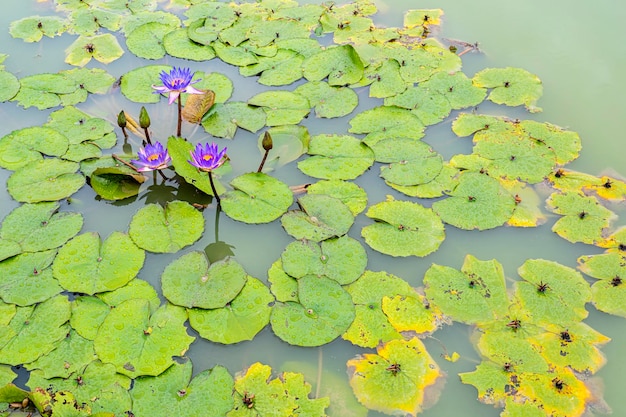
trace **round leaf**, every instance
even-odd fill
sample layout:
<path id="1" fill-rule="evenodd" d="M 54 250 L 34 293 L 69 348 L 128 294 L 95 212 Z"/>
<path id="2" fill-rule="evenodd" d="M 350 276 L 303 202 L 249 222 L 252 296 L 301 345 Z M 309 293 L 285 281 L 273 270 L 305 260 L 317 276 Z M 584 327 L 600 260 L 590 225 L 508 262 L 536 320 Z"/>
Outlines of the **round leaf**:
<path id="1" fill-rule="evenodd" d="M 57 252 L 51 250 L 41 252 L 20 254 L 4 261 L 0 263 L 0 292 L 2 300 L 7 303 L 13 303 L 22 306 L 30 305 L 44 301 L 60 293 L 62 289 L 57 281 L 53 278 L 51 269 L 49 268 Z"/>
<path id="2" fill-rule="evenodd" d="M 348 207 L 336 198 L 325 195 L 306 194 L 297 201 L 302 210 L 296 210 L 288 212 L 282 216 L 281 221 L 282 226 L 289 234 L 297 239 L 304 239 L 318 242 L 336 236 L 341 236 L 346 234 L 354 222 L 354 218 Z"/>
<path id="3" fill-rule="evenodd" d="M 364 144 L 360 140 L 349 135 L 318 135 L 311 138 L 309 145 L 308 153 L 313 156 L 306 159 L 298 163 L 298 168 L 307 175 L 318 178 L 329 179 L 343 179 L 341 180 L 353 179 L 364 173 L 374 162 L 373 152 Z"/>
<path id="4" fill-rule="evenodd" d="M 19 169 L 12 174 L 7 181 L 7 187 L 9 192 L 14 199 L 21 202 L 34 203 L 44 201 L 53 201 L 62 199 L 70 196 L 80 189 L 85 184 L 85 178 L 83 175 L 76 173 L 79 167 L 77 163 L 54 158 L 55 159 L 46 159 L 31 163 Z"/>

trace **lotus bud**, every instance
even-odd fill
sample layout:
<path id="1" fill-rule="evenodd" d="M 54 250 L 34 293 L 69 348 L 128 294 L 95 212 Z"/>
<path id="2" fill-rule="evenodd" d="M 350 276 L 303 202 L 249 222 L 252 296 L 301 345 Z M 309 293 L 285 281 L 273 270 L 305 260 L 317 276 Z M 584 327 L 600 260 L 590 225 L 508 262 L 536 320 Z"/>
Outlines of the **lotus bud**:
<path id="1" fill-rule="evenodd" d="M 264 135 L 264 137 L 262 141 L 262 146 L 265 151 L 268 151 L 272 149 L 273 147 L 273 143 L 272 138 L 269 132 L 267 130 Z"/>
<path id="2" fill-rule="evenodd" d="M 142 106 L 140 112 L 139 119 L 140 127 L 144 129 L 147 129 L 150 125 L 150 118 L 147 111 L 144 106 Z"/>
<path id="3" fill-rule="evenodd" d="M 121 128 L 126 128 L 127 124 L 127 122 L 125 114 L 123 110 L 118 114 L 117 120 L 118 126 Z"/>

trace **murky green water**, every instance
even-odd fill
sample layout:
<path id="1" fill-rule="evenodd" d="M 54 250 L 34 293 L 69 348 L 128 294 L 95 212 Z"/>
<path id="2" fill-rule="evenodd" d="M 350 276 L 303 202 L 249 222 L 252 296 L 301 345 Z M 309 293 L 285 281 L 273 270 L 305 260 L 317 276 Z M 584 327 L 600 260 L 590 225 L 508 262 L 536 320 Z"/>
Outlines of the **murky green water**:
<path id="1" fill-rule="evenodd" d="M 626 46 L 620 33 L 626 13 L 626 3 L 608 0 L 597 6 L 583 0 L 521 1 L 483 0 L 397 1 L 377 1 L 381 12 L 376 21 L 387 26 L 402 25 L 402 11 L 411 8 L 443 8 L 446 14 L 441 30 L 442 37 L 480 43 L 481 54 L 464 54 L 464 71 L 469 77 L 482 68 L 511 66 L 524 68 L 538 75 L 544 83 L 544 95 L 538 103 L 544 112 L 533 115 L 484 103 L 480 107 L 481 112 L 550 122 L 578 132 L 583 140 L 583 150 L 579 159 L 567 167 L 596 175 L 607 172 L 625 176 L 623 125 L 626 113 L 622 100 L 626 95 L 626 83 L 621 79 L 626 71 Z M 597 247 L 570 244 L 549 231 L 556 217 L 550 217 L 548 223 L 537 229 L 525 230 L 501 228 L 484 232 L 467 232 L 446 226 L 446 239 L 438 251 L 425 259 L 394 259 L 368 249 L 369 269 L 387 271 L 405 279 L 414 286 L 421 285 L 423 273 L 433 262 L 459 268 L 466 253 L 470 253 L 481 259 L 495 258 L 503 264 L 508 278 L 517 279 L 516 270 L 527 258 L 546 258 L 574 267 L 579 255 L 601 253 Z M 230 346 L 218 345 L 197 339 L 189 353 L 197 371 L 222 363 L 235 373 L 258 360 L 279 370 L 286 361 L 304 361 L 316 367 L 321 363 L 324 369 L 345 377 L 345 361 L 364 350 L 340 339 L 321 348 L 296 348 L 280 342 L 267 327 L 254 341 Z M 468 342 L 468 327 L 456 325 L 439 330 L 434 336 L 441 341 L 425 340 L 428 349 L 449 377 L 439 400 L 424 416 L 497 416 L 501 410 L 477 402 L 475 388 L 461 384 L 456 374 L 473 370 L 480 359 Z M 7 32 L 9 22 L 24 16 L 51 13 L 47 4 L 21 0 L 4 0 L 4 11 L 0 16 L 0 52 L 8 53 L 7 69 L 19 77 L 69 68 L 63 61 L 63 51 L 74 38 L 69 35 L 33 44 L 11 39 Z M 278 223 L 256 226 L 244 225 L 221 215 L 218 238 L 233 246 L 237 259 L 251 275 L 266 280 L 267 270 L 291 240 Z M 590 316 L 585 322 L 614 340 L 603 348 L 609 363 L 596 375 L 605 382 L 605 399 L 616 416 L 626 415 L 622 384 L 626 363 L 622 358 L 626 343 L 626 320 L 599 313 L 589 304 Z M 104 237 L 114 230 L 126 230 L 132 214 L 146 202 L 141 198 L 129 204 L 112 204 L 96 201 L 92 189 L 85 187 L 72 198 L 72 209 L 82 211 L 86 219 L 83 231 L 97 231 Z M 207 228 L 202 240 L 174 255 L 149 255 L 139 277 L 159 288 L 159 278 L 164 266 L 183 253 L 203 248 L 215 241 L 213 210 L 206 210 Z M 16 129 L 43 123 L 50 111 L 23 110 L 12 103 L 1 103 L 0 108 L 0 137 Z M 446 157 L 470 150 L 469 139 L 458 139 L 449 129 L 453 117 L 427 130 L 426 141 Z M 118 93 L 109 97 L 93 97 L 79 108 L 98 116 L 112 118 L 122 107 L 137 114 L 139 106 L 129 102 Z M 235 172 L 255 169 L 259 154 L 242 154 L 258 135 L 240 132 L 235 141 L 227 143 Z M 191 68 L 226 73 L 235 83 L 234 100 L 245 100 L 256 93 L 254 80 L 239 77 L 237 71 L 214 60 L 206 64 L 193 64 Z M 107 71 L 116 77 L 145 62 L 129 55 L 107 67 Z M 307 120 L 311 134 L 345 129 L 345 121 L 323 121 Z M 274 175 L 291 185 L 311 181 L 296 170 L 284 169 Z M 0 191 L 0 220 L 17 205 L 1 186 Z M 393 190 L 382 185 L 369 194 L 369 205 L 381 201 Z M 452 365 L 440 358 L 442 346 L 463 356 Z M 361 227 L 369 221 L 361 214 L 349 234 L 357 239 Z M 378 170 L 372 170 L 355 182 L 367 185 L 376 180 Z M 170 127 L 155 121 L 155 130 L 173 131 Z M 162 110 L 165 119 L 174 116 L 173 107 Z M 621 204 L 609 207 L 624 218 Z M 0 180 L 4 185 L 9 172 L 0 169 Z M 185 61 L 170 59 L 165 63 L 178 64 Z M 200 131 L 195 138 L 205 138 Z"/>

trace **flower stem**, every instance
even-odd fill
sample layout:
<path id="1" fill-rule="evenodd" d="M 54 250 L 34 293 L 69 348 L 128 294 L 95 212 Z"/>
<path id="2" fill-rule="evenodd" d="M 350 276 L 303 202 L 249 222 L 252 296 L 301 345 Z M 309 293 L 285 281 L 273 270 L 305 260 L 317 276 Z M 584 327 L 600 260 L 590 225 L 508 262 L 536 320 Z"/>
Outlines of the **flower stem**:
<path id="1" fill-rule="evenodd" d="M 123 160 L 115 154 L 112 154 L 112 158 L 125 165 L 137 172 L 137 168 L 131 164 Z"/>
<path id="2" fill-rule="evenodd" d="M 182 118 L 181 111 L 182 113 L 182 108 L 181 95 L 179 95 L 177 101 L 178 112 L 177 131 L 177 137 L 181 137 Z"/>
<path id="3" fill-rule="evenodd" d="M 262 170 L 263 168 L 269 153 L 269 150 L 266 150 L 261 162 L 259 166 L 257 171 L 258 173 L 262 172 Z"/>
<path id="4" fill-rule="evenodd" d="M 221 204 L 221 200 L 216 190 L 212 174 L 212 170 L 208 172 L 210 183 L 212 190 L 214 196 L 217 201 L 218 206 L 222 205 Z"/>
<path id="5" fill-rule="evenodd" d="M 152 145 L 152 144 L 149 133 L 148 128 L 144 128 L 144 129 L 146 140 L 148 144 Z M 145 146 L 145 143 L 144 144 Z"/>

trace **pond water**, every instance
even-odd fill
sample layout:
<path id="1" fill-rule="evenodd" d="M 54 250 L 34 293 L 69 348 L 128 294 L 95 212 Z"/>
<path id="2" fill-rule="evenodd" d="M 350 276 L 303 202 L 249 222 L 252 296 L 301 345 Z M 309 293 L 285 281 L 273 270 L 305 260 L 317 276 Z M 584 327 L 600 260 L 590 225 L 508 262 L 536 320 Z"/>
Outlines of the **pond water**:
<path id="1" fill-rule="evenodd" d="M 626 85 L 622 78 L 626 68 L 626 44 L 616 34 L 626 18 L 626 3 L 611 1 L 592 8 L 583 0 L 528 0 L 519 2 L 448 0 L 389 0 L 376 2 L 380 11 L 374 20 L 381 26 L 401 26 L 404 11 L 413 8 L 443 8 L 445 15 L 439 36 L 479 43 L 481 52 L 463 55 L 463 72 L 470 77 L 479 70 L 490 67 L 521 67 L 537 75 L 543 82 L 544 94 L 537 104 L 544 112 L 530 114 L 520 108 L 507 108 L 484 102 L 478 112 L 549 122 L 579 133 L 583 142 L 581 156 L 567 167 L 594 175 L 610 173 L 618 178 L 626 174 L 622 160 L 626 148 L 622 136 L 626 110 L 620 100 L 626 96 Z M 568 243 L 549 230 L 558 217 L 547 212 L 549 221 L 539 227 L 527 229 L 501 227 L 486 231 L 463 231 L 447 225 L 445 240 L 437 252 L 424 258 L 391 258 L 367 247 L 368 269 L 389 272 L 403 278 L 415 287 L 421 286 L 424 273 L 433 263 L 459 268 L 468 252 L 480 259 L 496 259 L 503 264 L 509 282 L 519 279 L 515 271 L 526 259 L 544 258 L 575 268 L 578 256 L 602 253 L 601 249 L 589 245 Z M 302 348 L 290 346 L 277 338 L 268 326 L 251 341 L 230 346 L 211 343 L 198 337 L 188 353 L 194 364 L 194 373 L 222 363 L 234 374 L 259 360 L 277 370 L 285 368 L 306 372 L 308 382 L 315 383 L 318 367 L 345 379 L 345 362 L 357 354 L 372 351 L 357 347 L 341 339 L 319 348 Z M 461 383 L 457 373 L 472 371 L 481 360 L 469 341 L 469 327 L 459 324 L 442 328 L 424 342 L 428 350 L 448 376 L 438 402 L 420 415 L 427 417 L 450 416 L 498 416 L 502 410 L 477 402 L 475 388 Z M 63 62 L 64 50 L 75 38 L 69 35 L 32 44 L 11 38 L 7 31 L 10 21 L 35 14 L 53 14 L 48 2 L 4 0 L 4 11 L 0 17 L 0 53 L 7 53 L 6 68 L 19 77 L 71 68 Z M 234 221 L 222 213 L 219 220 L 219 240 L 226 242 L 249 274 L 266 282 L 268 269 L 292 239 L 282 229 L 279 222 L 263 225 L 249 225 Z M 599 312 L 588 303 L 589 317 L 584 321 L 613 340 L 602 348 L 608 364 L 595 375 L 604 382 L 604 399 L 617 416 L 626 415 L 622 384 L 626 363 L 622 358 L 626 342 L 626 320 Z M 130 202 L 110 203 L 98 200 L 90 187 L 83 187 L 63 209 L 81 211 L 86 219 L 82 231 L 96 231 L 103 237 L 116 230 L 125 231 L 133 214 L 147 202 L 145 194 Z M 215 229 L 215 209 L 213 205 L 203 212 L 206 223 L 205 233 L 198 242 L 178 253 L 169 255 L 147 254 L 145 265 L 138 277 L 149 282 L 160 291 L 160 276 L 165 266 L 185 252 L 204 249 L 218 239 Z M 447 159 L 454 154 L 471 152 L 470 139 L 456 137 L 449 128 L 456 112 L 443 122 L 428 128 L 424 140 Z M 259 135 L 240 130 L 234 141 L 219 141 L 228 146 L 234 174 L 256 170 L 260 155 L 252 145 Z M 24 110 L 12 102 L 0 103 L 0 137 L 14 130 L 44 123 L 50 111 Z M 109 95 L 92 97 L 78 108 L 112 122 L 121 108 L 138 115 L 140 105 L 128 101 L 117 91 Z M 207 63 L 190 63 L 193 70 L 222 72 L 234 81 L 235 88 L 232 100 L 244 101 L 260 91 L 254 77 L 242 78 L 234 67 L 213 60 Z M 386 195 L 403 196 L 380 183 L 377 167 L 355 180 L 359 185 L 380 184 L 377 188 L 368 188 L 368 205 L 383 201 Z M 174 106 L 167 107 L 163 99 L 159 104 L 149 108 L 153 121 L 153 131 L 173 132 Z M 322 120 L 311 117 L 303 122 L 312 133 L 345 132 L 349 118 Z M 104 68 L 116 78 L 147 62 L 127 54 Z M 271 174 L 291 186 L 313 181 L 291 164 Z M 8 194 L 5 186 L 0 186 L 0 220 L 18 205 Z M 207 134 L 186 124 L 182 133 L 195 141 L 206 140 Z M 371 222 L 361 213 L 348 235 L 359 239 L 361 227 Z M 445 350 L 461 354 L 460 360 L 452 364 L 441 358 Z M 615 222 L 622 225 L 624 208 L 621 202 L 609 207 L 621 217 Z M 170 65 L 188 65 L 184 60 L 166 58 L 156 62 Z M 360 110 L 375 106 L 360 93 Z M 0 169 L 0 180 L 4 185 L 11 172 Z M 547 198 L 549 191 L 539 188 L 540 196 Z M 369 416 L 383 415 L 370 411 Z"/>

